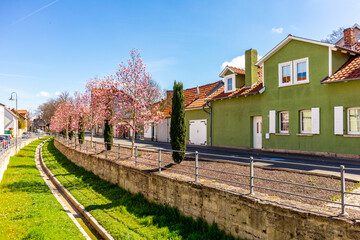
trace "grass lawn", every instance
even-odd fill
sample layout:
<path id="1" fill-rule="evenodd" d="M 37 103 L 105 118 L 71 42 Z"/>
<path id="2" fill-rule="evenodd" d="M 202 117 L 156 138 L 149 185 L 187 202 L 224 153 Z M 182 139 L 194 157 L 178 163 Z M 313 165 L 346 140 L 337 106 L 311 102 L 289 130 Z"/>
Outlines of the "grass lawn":
<path id="1" fill-rule="evenodd" d="M 45 138 L 34 141 L 19 151 L 17 155 L 11 157 L 10 162 L 0 185 L 0 239 L 84 239 L 83 236 L 56 199 L 44 181 L 36 167 L 34 157 L 36 148 Z"/>
<path id="2" fill-rule="evenodd" d="M 109 233 L 117 239 L 233 239 L 229 236 L 226 236 L 224 232 L 219 231 L 216 225 L 208 226 L 204 221 L 200 220 L 195 221 L 190 218 L 184 217 L 175 209 L 156 204 L 150 203 L 140 194 L 135 195 L 128 192 L 115 185 L 100 179 L 92 173 L 87 171 L 82 168 L 77 166 L 70 161 L 55 148 L 53 139 L 43 146 L 43 157 L 47 166 L 57 178 L 71 193 L 98 221 L 103 226 L 107 229 Z"/>

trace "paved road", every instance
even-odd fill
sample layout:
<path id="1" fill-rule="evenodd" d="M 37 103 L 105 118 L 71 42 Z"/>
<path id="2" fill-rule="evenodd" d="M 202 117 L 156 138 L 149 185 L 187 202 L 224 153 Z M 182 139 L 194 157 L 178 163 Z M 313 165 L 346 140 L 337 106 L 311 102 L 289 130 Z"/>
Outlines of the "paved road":
<path id="1" fill-rule="evenodd" d="M 277 161 L 274 163 L 269 163 L 259 162 L 255 165 L 267 166 L 271 167 L 293 169 L 326 174 L 337 176 L 340 176 L 339 170 L 335 169 L 322 169 L 321 166 L 326 167 L 338 167 L 343 164 L 347 168 L 360 168 L 360 160 L 355 160 L 335 158 L 324 157 L 308 155 L 297 154 L 277 153 L 265 152 L 257 150 L 243 150 L 239 149 L 201 146 L 187 145 L 187 151 L 192 152 L 198 151 L 200 157 L 215 159 L 228 160 L 248 163 L 248 160 L 235 159 L 231 157 L 237 157 L 248 158 L 252 156 L 257 159 Z M 145 141 L 141 140 L 136 140 L 136 145 L 141 148 L 160 148 L 164 150 L 168 150 L 172 148 L 169 143 Z M 360 171 L 350 171 L 346 171 L 346 177 L 359 181 L 360 181 Z M 127 139 L 119 139 L 115 138 L 113 143 L 124 145 L 131 145 L 131 141 Z M 312 166 L 301 166 L 281 163 L 286 162 L 302 164 L 309 164 L 318 165 L 318 167 Z M 94 141 L 103 142 L 103 137 L 94 136 Z M 205 155 L 210 154 L 225 155 L 221 157 Z M 86 135 L 86 140 L 90 140 L 90 136 Z"/>

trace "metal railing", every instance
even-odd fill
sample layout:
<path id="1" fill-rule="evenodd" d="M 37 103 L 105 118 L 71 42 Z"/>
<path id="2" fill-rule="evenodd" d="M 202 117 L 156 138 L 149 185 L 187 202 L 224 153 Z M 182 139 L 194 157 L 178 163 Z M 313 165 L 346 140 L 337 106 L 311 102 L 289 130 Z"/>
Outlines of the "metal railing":
<path id="1" fill-rule="evenodd" d="M 168 170 L 183 174 L 194 176 L 194 181 L 198 182 L 200 177 L 215 180 L 220 180 L 226 183 L 231 183 L 246 186 L 249 190 L 249 194 L 254 194 L 256 188 L 295 196 L 334 204 L 341 205 L 340 215 L 346 215 L 346 206 L 356 207 L 360 207 L 360 205 L 350 204 L 346 203 L 346 195 L 360 195 L 360 193 L 346 192 L 345 171 L 360 172 L 360 168 L 346 168 L 342 164 L 338 167 L 282 161 L 241 157 L 216 154 L 203 153 L 186 151 L 181 151 L 149 147 L 140 147 L 136 144 L 132 150 L 132 145 L 113 143 L 105 143 L 101 142 L 84 140 L 83 144 L 79 144 L 77 137 L 69 138 L 66 139 L 56 134 L 56 138 L 67 145 L 68 147 L 72 147 L 76 150 L 84 152 L 87 154 L 93 154 L 106 159 L 117 160 L 127 159 L 134 162 L 135 167 L 142 165 L 153 167 L 159 174 L 164 170 Z M 314 168 L 335 171 L 339 171 L 340 183 L 340 190 L 333 189 L 298 183 L 267 178 L 255 175 L 255 163 L 266 163 Z M 314 197 L 296 193 L 270 188 L 255 184 L 255 179 L 266 181 L 290 185 L 318 190 L 329 191 L 340 195 L 340 201 L 336 201 Z M 248 174 L 243 174 L 213 169 L 199 166 L 199 156 L 225 159 L 220 162 L 234 163 L 234 161 L 227 159 L 242 160 L 241 164 L 249 167 Z M 194 159 L 194 165 L 184 164 L 185 163 L 178 164 L 171 161 L 167 161 L 163 158 L 165 155 L 174 152 L 180 152 Z M 207 175 L 199 173 L 199 169 L 224 174 L 247 178 L 249 183 L 238 182 L 231 180 Z M 157 159 L 143 157 L 138 150 L 156 153 L 158 154 Z M 192 171 L 186 171 L 172 168 L 163 164 L 180 165 Z M 112 145 L 112 150 L 106 149 L 108 144 Z M 125 149 L 134 153 L 133 157 L 130 153 L 124 152 Z M 139 162 L 139 159 L 146 160 Z"/>

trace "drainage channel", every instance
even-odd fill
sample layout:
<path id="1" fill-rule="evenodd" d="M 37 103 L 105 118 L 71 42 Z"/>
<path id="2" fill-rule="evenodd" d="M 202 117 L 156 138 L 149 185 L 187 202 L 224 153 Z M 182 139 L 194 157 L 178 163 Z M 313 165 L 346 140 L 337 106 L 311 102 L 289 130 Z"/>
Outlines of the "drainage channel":
<path id="1" fill-rule="evenodd" d="M 87 219 L 77 208 L 64 192 L 62 188 L 59 185 L 54 178 L 51 173 L 44 164 L 42 157 L 41 151 L 43 143 L 39 145 L 36 151 L 36 155 L 35 159 L 36 165 L 39 170 L 41 175 L 48 186 L 56 198 L 60 203 L 78 228 L 86 239 L 104 239 L 101 234 L 97 231 Z"/>

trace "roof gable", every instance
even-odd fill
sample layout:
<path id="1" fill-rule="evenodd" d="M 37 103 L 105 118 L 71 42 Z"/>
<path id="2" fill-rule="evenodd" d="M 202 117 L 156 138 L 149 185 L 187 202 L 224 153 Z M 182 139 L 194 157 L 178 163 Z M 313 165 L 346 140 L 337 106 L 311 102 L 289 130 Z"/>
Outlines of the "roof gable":
<path id="1" fill-rule="evenodd" d="M 222 77 L 224 77 L 228 71 L 232 72 L 232 73 L 245 75 L 245 70 L 243 69 L 238 68 L 230 66 L 227 65 L 222 71 L 219 76 Z"/>
<path id="2" fill-rule="evenodd" d="M 305 42 L 322 46 L 331 47 L 335 47 L 335 45 L 314 40 L 298 37 L 290 35 L 289 35 L 277 45 L 263 57 L 255 64 L 259 66 L 262 64 L 274 54 L 287 44 L 289 42 L 292 40 L 296 40 L 298 41 Z"/>

